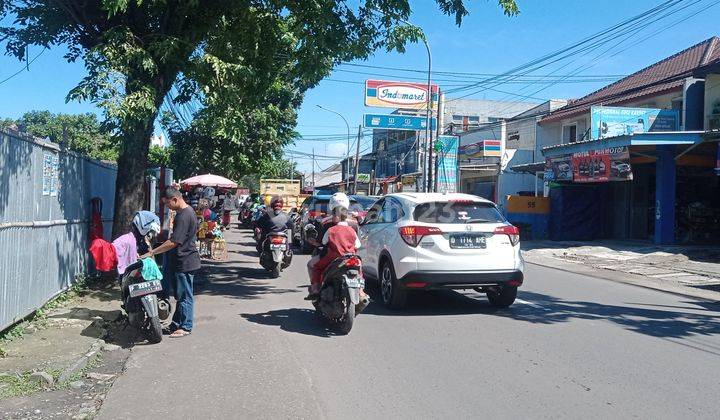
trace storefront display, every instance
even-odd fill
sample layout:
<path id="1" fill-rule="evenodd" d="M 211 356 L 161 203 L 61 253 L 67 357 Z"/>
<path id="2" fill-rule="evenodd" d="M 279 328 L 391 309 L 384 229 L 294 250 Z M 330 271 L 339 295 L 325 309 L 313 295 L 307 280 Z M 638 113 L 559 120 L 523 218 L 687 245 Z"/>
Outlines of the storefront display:
<path id="1" fill-rule="evenodd" d="M 618 147 L 599 150 L 592 150 L 585 152 L 572 154 L 572 177 L 574 182 L 582 183 L 597 182 L 620 181 L 627 181 L 632 180 L 632 170 L 629 161 L 629 152 L 627 147 Z"/>

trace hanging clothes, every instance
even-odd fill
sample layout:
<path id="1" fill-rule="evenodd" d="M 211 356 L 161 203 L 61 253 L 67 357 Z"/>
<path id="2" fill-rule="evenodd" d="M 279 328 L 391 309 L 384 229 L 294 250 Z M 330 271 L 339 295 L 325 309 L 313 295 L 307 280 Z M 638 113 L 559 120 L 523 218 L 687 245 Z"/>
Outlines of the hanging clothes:
<path id="1" fill-rule="evenodd" d="M 137 261 L 138 251 L 137 242 L 135 236 L 131 231 L 119 237 L 114 241 L 112 243 L 115 248 L 118 262 L 117 266 L 119 275 L 124 274 L 127 267 Z"/>
<path id="2" fill-rule="evenodd" d="M 100 197 L 95 197 L 90 200 L 91 206 L 91 219 L 89 233 L 89 240 L 91 241 L 98 238 L 102 239 L 104 238 L 102 218 L 102 201 Z"/>
<path id="3" fill-rule="evenodd" d="M 145 258 L 142 260 L 143 266 L 141 272 L 142 276 L 146 281 L 155 280 L 162 280 L 163 276 L 161 271 L 154 259 L 155 258 Z"/>
<path id="4" fill-rule="evenodd" d="M 117 252 L 116 254 L 115 247 L 110 243 L 103 239 L 97 238 L 92 241 L 89 250 L 95 263 L 95 267 L 97 271 L 106 272 L 111 271 L 117 267 L 118 263 Z"/>

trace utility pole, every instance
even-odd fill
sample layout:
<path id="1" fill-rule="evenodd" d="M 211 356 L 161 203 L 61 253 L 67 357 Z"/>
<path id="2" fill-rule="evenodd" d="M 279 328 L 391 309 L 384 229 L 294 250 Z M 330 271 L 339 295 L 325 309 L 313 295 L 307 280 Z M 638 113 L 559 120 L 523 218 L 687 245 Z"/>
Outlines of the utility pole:
<path id="1" fill-rule="evenodd" d="M 312 150 L 312 176 L 311 181 L 312 179 L 313 194 L 314 196 L 315 190 L 315 156 L 314 147 Z"/>
<path id="2" fill-rule="evenodd" d="M 358 135 L 356 144 L 355 163 L 354 179 L 353 188 L 353 194 L 357 194 L 357 188 L 359 168 L 360 161 L 359 158 L 361 138 L 361 132 L 363 126 L 359 125 L 358 130 Z"/>

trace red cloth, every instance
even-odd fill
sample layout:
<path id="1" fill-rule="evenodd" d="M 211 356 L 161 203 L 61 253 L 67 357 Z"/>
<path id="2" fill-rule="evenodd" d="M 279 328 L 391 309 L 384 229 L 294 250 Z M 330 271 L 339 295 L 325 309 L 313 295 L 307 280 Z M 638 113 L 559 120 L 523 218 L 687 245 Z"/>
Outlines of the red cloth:
<path id="1" fill-rule="evenodd" d="M 97 238 L 92 241 L 89 249 L 95 263 L 96 270 L 104 272 L 111 271 L 117 267 L 118 261 L 117 254 L 114 246 L 109 242 L 103 239 Z"/>
<path id="2" fill-rule="evenodd" d="M 89 240 L 92 241 L 98 238 L 104 238 L 102 218 L 102 202 L 100 198 L 96 197 L 91 200 L 91 218 L 89 234 Z"/>
<path id="3" fill-rule="evenodd" d="M 225 210 L 224 212 L 223 210 L 222 223 L 222 224 L 226 226 L 230 224 L 230 211 Z"/>
<path id="4" fill-rule="evenodd" d="M 322 284 L 322 276 L 326 268 L 337 258 L 347 254 L 356 254 L 356 246 L 357 234 L 353 227 L 344 225 L 336 225 L 329 228 L 327 231 L 328 240 L 326 246 L 326 254 L 314 265 L 311 280 L 311 284 Z"/>

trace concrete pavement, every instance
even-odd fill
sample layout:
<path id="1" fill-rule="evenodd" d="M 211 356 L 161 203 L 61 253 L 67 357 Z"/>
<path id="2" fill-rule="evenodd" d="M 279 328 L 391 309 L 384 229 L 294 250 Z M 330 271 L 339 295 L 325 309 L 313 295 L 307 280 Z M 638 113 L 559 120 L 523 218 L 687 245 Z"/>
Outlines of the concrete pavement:
<path id="1" fill-rule="evenodd" d="M 295 255 L 292 266 L 277 280 L 268 279 L 258 264 L 249 234 L 229 233 L 231 262 L 212 264 L 207 284 L 197 288 L 196 328 L 190 337 L 134 348 L 126 370 L 110 390 L 99 416 L 104 419 L 147 418 L 168 415 L 181 418 L 475 418 L 479 417 L 518 418 L 636 417 L 651 418 L 718 418 L 720 411 L 716 396 L 720 393 L 720 306 L 710 303 L 529 264 L 519 300 L 509 310 L 494 310 L 480 294 L 448 292 L 417 295 L 407 310 L 394 313 L 373 302 L 357 320 L 349 336 L 335 336 L 314 315 L 308 302 L 303 301 L 307 276 L 304 267 L 308 257 Z"/>

